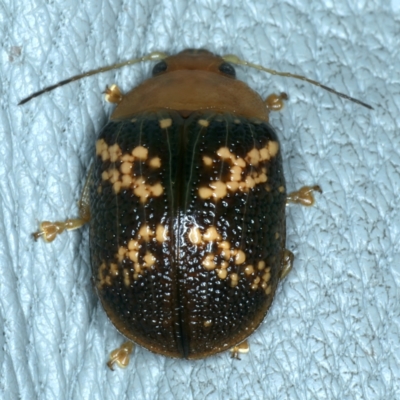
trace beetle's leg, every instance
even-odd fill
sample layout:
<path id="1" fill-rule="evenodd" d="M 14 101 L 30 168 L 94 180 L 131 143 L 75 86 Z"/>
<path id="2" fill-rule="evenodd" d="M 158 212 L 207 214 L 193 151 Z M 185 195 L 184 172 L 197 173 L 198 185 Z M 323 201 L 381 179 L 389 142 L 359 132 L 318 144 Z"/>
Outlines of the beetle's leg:
<path id="1" fill-rule="evenodd" d="M 318 191 L 316 192 L 322 193 L 322 189 L 317 185 L 313 186 L 305 186 L 301 188 L 297 191 L 290 193 L 287 195 L 286 204 L 293 203 L 300 204 L 304 206 L 311 206 L 314 204 L 315 200 L 313 194 L 313 192 Z"/>
<path id="2" fill-rule="evenodd" d="M 109 87 L 107 85 L 106 88 L 104 92 L 105 96 L 105 100 L 108 102 L 118 104 L 122 101 L 123 95 L 119 87 L 115 84 L 114 84 Z"/>
<path id="3" fill-rule="evenodd" d="M 134 348 L 134 344 L 133 343 L 129 341 L 124 343 L 118 348 L 114 350 L 110 353 L 110 359 L 107 363 L 107 366 L 112 370 L 114 370 L 114 364 L 116 364 L 121 368 L 126 368 L 129 363 L 130 359 L 130 355 L 132 352 Z"/>
<path id="4" fill-rule="evenodd" d="M 85 224 L 90 221 L 89 191 L 90 182 L 92 170 L 92 167 L 90 170 L 83 189 L 81 197 L 78 204 L 79 210 L 79 218 L 73 219 L 68 219 L 64 221 L 58 221 L 54 222 L 44 221 L 40 223 L 38 231 L 33 233 L 33 236 L 36 241 L 40 236 L 47 242 L 52 242 L 56 238 L 57 234 L 61 233 L 65 230 L 73 230 L 77 229 L 81 227 Z"/>
<path id="5" fill-rule="evenodd" d="M 231 354 L 231 358 L 234 358 L 240 360 L 239 355 L 239 353 L 245 354 L 243 353 L 248 353 L 250 347 L 247 340 L 246 340 L 244 341 L 230 349 Z"/>
<path id="6" fill-rule="evenodd" d="M 283 259 L 280 272 L 279 279 L 282 280 L 286 277 L 291 270 L 292 268 L 294 257 L 293 253 L 289 250 L 284 248 L 283 253 Z"/>
<path id="7" fill-rule="evenodd" d="M 268 96 L 265 101 L 266 106 L 269 111 L 278 111 L 282 109 L 284 105 L 284 100 L 288 100 L 288 95 L 283 92 L 278 95 L 274 93 Z"/>

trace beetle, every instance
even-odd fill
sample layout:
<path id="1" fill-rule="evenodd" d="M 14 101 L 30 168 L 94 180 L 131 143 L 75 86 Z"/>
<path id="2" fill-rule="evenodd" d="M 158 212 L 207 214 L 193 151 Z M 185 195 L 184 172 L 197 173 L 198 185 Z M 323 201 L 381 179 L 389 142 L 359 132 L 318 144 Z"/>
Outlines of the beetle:
<path id="1" fill-rule="evenodd" d="M 262 322 L 272 302 L 278 283 L 292 268 L 293 254 L 285 248 L 286 225 L 285 210 L 287 203 L 314 204 L 313 191 L 321 191 L 320 186 L 308 186 L 287 195 L 282 165 L 282 157 L 278 137 L 269 123 L 269 111 L 282 109 L 286 94 L 270 95 L 265 101 L 244 83 L 235 79 L 235 70 L 232 64 L 247 65 L 275 74 L 302 79 L 369 108 L 366 104 L 302 76 L 278 72 L 246 62 L 235 56 L 218 56 L 206 50 L 189 49 L 172 56 L 156 53 L 114 67 L 149 60 L 158 60 L 151 77 L 125 95 L 115 84 L 106 90 L 106 100 L 117 104 L 109 122 L 100 133 L 96 143 L 96 152 L 79 205 L 80 217 L 60 222 L 42 222 L 34 238 L 42 237 L 49 242 L 65 230 L 73 230 L 89 222 L 91 265 L 95 290 L 110 320 L 129 341 L 113 352 L 108 364 L 111 369 L 115 363 L 123 367 L 127 366 L 134 342 L 156 353 L 176 358 L 200 359 L 232 348 L 234 357 L 248 350 L 246 339 Z M 40 94 L 77 79 L 113 68 L 107 67 L 77 76 L 45 89 L 24 100 L 21 104 Z"/>

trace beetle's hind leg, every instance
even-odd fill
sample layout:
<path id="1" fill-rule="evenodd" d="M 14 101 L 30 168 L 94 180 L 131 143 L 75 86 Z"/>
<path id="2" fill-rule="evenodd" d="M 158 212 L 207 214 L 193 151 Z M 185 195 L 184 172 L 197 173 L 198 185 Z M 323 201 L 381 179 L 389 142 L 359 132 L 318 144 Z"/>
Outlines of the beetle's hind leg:
<path id="1" fill-rule="evenodd" d="M 314 195 L 313 197 L 313 192 L 317 192 L 322 193 L 322 189 L 317 185 L 313 185 L 315 186 L 305 186 L 296 191 L 292 192 L 287 195 L 286 204 L 293 203 L 300 204 L 304 206 L 312 206 L 315 202 Z"/>
<path id="2" fill-rule="evenodd" d="M 79 218 L 72 219 L 68 219 L 64 221 L 58 221 L 54 222 L 44 221 L 40 223 L 38 231 L 32 234 L 35 240 L 39 239 L 41 236 L 47 242 L 52 242 L 56 237 L 59 234 L 66 230 L 73 230 L 77 229 L 81 227 L 85 224 L 90 221 L 89 191 L 92 168 L 90 170 L 83 189 L 81 197 L 78 204 L 79 210 Z"/>
<path id="3" fill-rule="evenodd" d="M 123 343 L 120 347 L 114 350 L 110 353 L 110 359 L 107 363 L 107 366 L 112 370 L 114 370 L 114 364 L 116 364 L 121 368 L 126 368 L 129 363 L 130 359 L 130 355 L 132 352 L 134 348 L 134 344 L 132 342 L 128 341 Z"/>

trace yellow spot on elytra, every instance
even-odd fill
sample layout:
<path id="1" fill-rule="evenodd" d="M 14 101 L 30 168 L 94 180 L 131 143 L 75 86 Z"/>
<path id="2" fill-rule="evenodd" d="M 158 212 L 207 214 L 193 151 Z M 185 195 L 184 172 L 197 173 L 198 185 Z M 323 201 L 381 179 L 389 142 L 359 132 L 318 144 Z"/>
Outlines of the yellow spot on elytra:
<path id="1" fill-rule="evenodd" d="M 208 123 L 210 122 L 204 119 L 199 119 L 198 122 L 198 124 L 204 127 L 208 127 L 210 123 Z"/>
<path id="2" fill-rule="evenodd" d="M 110 263 L 110 274 L 113 276 L 117 276 L 118 274 L 118 265 L 115 263 Z"/>
<path id="3" fill-rule="evenodd" d="M 109 173 L 107 171 L 103 171 L 102 174 L 102 180 L 108 180 L 109 178 Z"/>
<path id="4" fill-rule="evenodd" d="M 207 156 L 203 156 L 203 162 L 206 166 L 210 166 L 214 163 L 213 162 L 212 158 Z"/>
<path id="5" fill-rule="evenodd" d="M 161 129 L 165 129 L 171 126 L 172 124 L 172 119 L 170 118 L 166 118 L 161 120 L 160 119 L 159 124 Z"/>
<path id="6" fill-rule="evenodd" d="M 247 267 L 246 265 L 245 271 L 246 275 L 250 275 L 254 273 L 254 267 L 252 265 L 248 265 Z"/>
<path id="7" fill-rule="evenodd" d="M 161 159 L 159 157 L 156 157 L 152 158 L 149 162 L 149 166 L 153 168 L 160 168 L 161 166 Z"/>
<path id="8" fill-rule="evenodd" d="M 204 199 L 208 199 L 212 197 L 213 193 L 213 192 L 210 188 L 202 187 L 199 190 L 199 194 L 200 198 Z"/>
<path id="9" fill-rule="evenodd" d="M 120 167 L 120 170 L 122 174 L 130 174 L 132 170 L 133 164 L 134 163 L 129 162 L 125 161 L 127 162 L 123 162 Z"/>
<path id="10" fill-rule="evenodd" d="M 210 186 L 213 190 L 213 197 L 217 199 L 219 199 L 225 197 L 227 193 L 227 188 L 225 183 L 221 181 L 215 181 L 209 184 Z"/>
<path id="11" fill-rule="evenodd" d="M 118 144 L 113 144 L 115 145 L 110 146 L 108 150 L 109 150 L 110 160 L 112 162 L 116 162 L 121 156 L 122 152 Z"/>
<path id="12" fill-rule="evenodd" d="M 128 252 L 128 256 L 131 261 L 134 262 L 138 262 L 138 258 L 139 252 L 135 250 L 132 250 Z"/>
<path id="13" fill-rule="evenodd" d="M 279 146 L 278 142 L 274 141 L 269 141 L 268 144 L 268 150 L 271 157 L 275 157 L 279 150 Z"/>
<path id="14" fill-rule="evenodd" d="M 244 263 L 246 259 L 246 255 L 245 254 L 242 250 L 238 250 L 235 256 L 235 264 L 240 264 Z"/>
<path id="15" fill-rule="evenodd" d="M 131 186 L 133 182 L 133 178 L 131 176 L 127 175 L 123 175 L 121 181 L 121 185 L 122 187 L 127 188 Z"/>
<path id="16" fill-rule="evenodd" d="M 221 237 L 217 231 L 215 227 L 209 227 L 205 233 L 204 232 L 203 238 L 204 240 L 209 242 L 213 241 L 217 241 L 221 240 Z"/>
<path id="17" fill-rule="evenodd" d="M 168 231 L 167 227 L 160 224 L 158 224 L 156 228 L 156 240 L 161 243 L 165 242 L 168 238 Z"/>
<path id="18" fill-rule="evenodd" d="M 125 268 L 123 270 L 124 283 L 126 287 L 129 287 L 130 285 L 130 283 L 129 270 Z"/>
<path id="19" fill-rule="evenodd" d="M 269 282 L 271 275 L 269 271 L 268 271 L 262 276 L 262 280 L 266 282 L 267 283 Z"/>
<path id="20" fill-rule="evenodd" d="M 208 327 L 212 325 L 212 320 L 207 320 L 203 322 L 204 327 Z"/>
<path id="21" fill-rule="evenodd" d="M 279 186 L 278 190 L 280 193 L 284 193 L 285 191 L 285 187 L 283 186 Z"/>
<path id="22" fill-rule="evenodd" d="M 238 274 L 236 273 L 231 273 L 229 276 L 231 280 L 231 286 L 233 287 L 237 286 L 239 278 Z"/>
<path id="23" fill-rule="evenodd" d="M 226 269 L 217 269 L 216 271 L 219 278 L 222 279 L 226 279 L 228 273 Z"/>
<path id="24" fill-rule="evenodd" d="M 154 236 L 154 233 L 147 224 L 143 224 L 145 225 L 142 225 L 139 231 L 139 237 L 148 242 L 150 241 L 150 238 Z"/>
<path id="25" fill-rule="evenodd" d="M 188 236 L 191 243 L 197 245 L 201 243 L 202 243 L 202 235 L 199 228 L 197 227 L 192 227 L 189 231 L 189 232 Z"/>
<path id="26" fill-rule="evenodd" d="M 214 261 L 214 255 L 210 254 L 208 254 L 205 258 L 202 263 L 203 267 L 208 270 L 212 270 L 216 268 L 216 265 Z"/>
<path id="27" fill-rule="evenodd" d="M 259 261 L 257 266 L 258 270 L 263 270 L 265 267 L 265 261 Z"/>
<path id="28" fill-rule="evenodd" d="M 265 294 L 269 295 L 272 291 L 272 287 L 270 286 L 268 286 L 265 290 Z"/>
<path id="29" fill-rule="evenodd" d="M 148 156 L 148 149 L 142 146 L 138 146 L 132 150 L 132 156 L 141 160 L 146 160 Z"/>
<path id="30" fill-rule="evenodd" d="M 118 170 L 116 169 L 110 169 L 108 173 L 109 175 L 109 176 L 108 180 L 112 183 L 114 184 L 115 183 L 119 180 L 120 174 Z"/>
<path id="31" fill-rule="evenodd" d="M 156 258 L 154 256 L 151 252 L 147 251 L 145 256 L 143 258 L 144 261 L 146 266 L 149 267 L 155 264 L 156 260 Z"/>
<path id="32" fill-rule="evenodd" d="M 120 181 L 118 181 L 113 184 L 113 189 L 116 194 L 118 194 L 120 191 L 122 184 L 122 182 Z"/>
<path id="33" fill-rule="evenodd" d="M 136 240 L 131 239 L 128 244 L 128 249 L 131 250 L 139 250 L 139 242 Z"/>
<path id="34" fill-rule="evenodd" d="M 280 235 L 277 231 L 275 234 L 275 238 L 276 240 L 279 239 Z"/>

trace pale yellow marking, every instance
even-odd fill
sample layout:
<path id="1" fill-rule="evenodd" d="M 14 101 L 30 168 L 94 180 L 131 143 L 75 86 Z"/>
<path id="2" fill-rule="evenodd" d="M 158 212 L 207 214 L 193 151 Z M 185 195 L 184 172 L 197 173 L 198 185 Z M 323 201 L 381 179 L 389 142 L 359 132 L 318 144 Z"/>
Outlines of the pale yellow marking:
<path id="1" fill-rule="evenodd" d="M 205 187 L 201 187 L 199 190 L 199 196 L 203 199 L 208 199 L 212 197 L 213 193 L 214 192 L 210 189 Z"/>
<path id="2" fill-rule="evenodd" d="M 269 141 L 268 144 L 268 150 L 271 157 L 275 157 L 279 150 L 279 146 L 278 142 L 274 141 Z"/>
<path id="3" fill-rule="evenodd" d="M 241 123 L 240 119 L 234 119 L 234 123 L 236 124 L 240 124 Z"/>
<path id="4" fill-rule="evenodd" d="M 102 161 L 104 162 L 108 160 L 109 158 L 109 154 L 108 150 L 103 150 L 101 154 Z"/>
<path id="5" fill-rule="evenodd" d="M 144 255 L 143 259 L 145 263 L 145 266 L 149 267 L 155 264 L 156 260 L 155 256 L 151 253 L 152 252 L 147 251 L 145 257 Z"/>
<path id="6" fill-rule="evenodd" d="M 270 286 L 268 286 L 265 290 L 265 294 L 269 295 L 272 291 L 272 287 Z"/>
<path id="7" fill-rule="evenodd" d="M 128 244 L 128 249 L 131 250 L 139 250 L 140 247 L 139 242 L 139 241 L 131 239 Z"/>
<path id="8" fill-rule="evenodd" d="M 123 270 L 124 284 L 127 287 L 131 286 L 130 285 L 130 280 L 129 273 L 128 269 L 124 268 Z"/>
<path id="9" fill-rule="evenodd" d="M 221 181 L 215 181 L 209 184 L 209 185 L 213 190 L 213 197 L 217 199 L 224 198 L 227 194 L 227 188 L 225 183 Z"/>
<path id="10" fill-rule="evenodd" d="M 265 261 L 259 261 L 257 266 L 258 270 L 263 270 L 265 267 Z"/>
<path id="11" fill-rule="evenodd" d="M 246 275 L 250 275 L 254 273 L 254 267 L 252 265 L 248 265 L 247 267 L 246 265 L 245 271 Z"/>
<path id="12" fill-rule="evenodd" d="M 154 233 L 147 224 L 143 224 L 145 225 L 142 225 L 139 231 L 139 238 L 141 238 L 145 240 L 147 242 L 151 241 L 150 240 L 154 235 Z"/>
<path id="13" fill-rule="evenodd" d="M 112 184 L 116 183 L 119 179 L 120 175 L 120 172 L 116 169 L 110 169 L 108 173 L 109 173 L 109 180 Z"/>
<path id="14" fill-rule="evenodd" d="M 116 194 L 118 194 L 120 191 L 122 184 L 122 182 L 120 181 L 118 181 L 113 184 L 113 189 Z"/>
<path id="15" fill-rule="evenodd" d="M 113 144 L 115 145 L 110 146 L 108 150 L 109 150 L 110 160 L 111 162 L 115 162 L 121 157 L 122 153 L 122 152 L 118 144 Z"/>
<path id="16" fill-rule="evenodd" d="M 202 243 L 202 235 L 199 228 L 197 227 L 192 227 L 189 231 L 189 232 L 188 236 L 191 243 L 197 245 L 201 243 Z"/>
<path id="17" fill-rule="evenodd" d="M 156 240 L 161 243 L 167 241 L 168 237 L 168 231 L 167 227 L 160 224 L 158 224 L 156 228 Z"/>
<path id="18" fill-rule="evenodd" d="M 211 158 L 207 156 L 203 156 L 203 162 L 206 166 L 210 166 L 214 163 L 213 162 L 212 158 Z"/>
<path id="19" fill-rule="evenodd" d="M 170 127 L 172 124 L 172 119 L 170 118 L 166 118 L 161 120 L 160 119 L 159 124 L 161 129 L 165 129 Z"/>
<path id="20" fill-rule="evenodd" d="M 219 278 L 222 279 L 226 279 L 228 273 L 226 269 L 217 269 L 216 271 Z"/>
<path id="21" fill-rule="evenodd" d="M 139 252 L 135 250 L 132 250 L 128 252 L 128 256 L 129 258 L 132 262 L 136 262 L 137 264 L 138 260 Z"/>
<path id="22" fill-rule="evenodd" d="M 153 196 L 158 197 L 163 193 L 163 188 L 161 184 L 159 183 L 156 184 L 150 187 L 150 192 Z"/>
<path id="23" fill-rule="evenodd" d="M 206 270 L 212 270 L 216 268 L 216 265 L 214 261 L 214 257 L 216 257 L 212 254 L 208 254 L 204 260 L 203 260 L 202 264 Z"/>
<path id="24" fill-rule="evenodd" d="M 148 149 L 142 146 L 138 146 L 132 150 L 132 156 L 141 160 L 146 160 L 148 156 Z"/>
<path id="25" fill-rule="evenodd" d="M 152 158 L 149 162 L 149 166 L 153 168 L 160 168 L 161 166 L 161 161 L 160 157 L 156 157 Z"/>
<path id="26" fill-rule="evenodd" d="M 104 140 L 105 139 L 100 139 L 96 141 L 96 154 L 97 156 L 101 155 L 104 150 L 107 150 L 108 146 Z"/>
<path id="27" fill-rule="evenodd" d="M 120 170 L 122 174 L 130 174 L 132 170 L 133 166 L 133 163 L 131 162 L 126 162 L 128 161 L 124 162 L 123 162 L 120 167 Z"/>
<path id="28" fill-rule="evenodd" d="M 285 191 L 285 190 L 284 186 L 279 186 L 278 190 L 280 193 L 284 193 Z"/>
<path id="29" fill-rule="evenodd" d="M 103 171 L 102 174 L 102 180 L 108 180 L 109 178 L 109 173 L 107 171 Z"/>
<path id="30" fill-rule="evenodd" d="M 208 127 L 210 123 L 208 123 L 210 122 L 204 119 L 199 119 L 198 122 L 198 124 L 204 127 Z"/>
<path id="31" fill-rule="evenodd" d="M 275 234 L 275 238 L 277 241 L 280 237 L 280 235 L 277 231 Z"/>
<path id="32" fill-rule="evenodd" d="M 220 241 L 221 239 L 221 237 L 214 226 L 211 227 L 210 226 L 204 234 L 203 237 L 204 240 L 209 242 L 214 241 Z"/>
<path id="33" fill-rule="evenodd" d="M 268 283 L 271 277 L 270 271 L 267 271 L 262 277 L 263 281 L 266 281 L 264 282 Z"/>
<path id="34" fill-rule="evenodd" d="M 240 264 L 244 263 L 246 259 L 246 255 L 245 254 L 242 250 L 238 250 L 235 256 L 235 264 Z"/>
<path id="35" fill-rule="evenodd" d="M 130 154 L 127 153 L 123 155 L 120 158 L 120 160 L 123 162 L 129 162 L 133 163 L 134 159 L 134 157 Z"/>
<path id="36" fill-rule="evenodd" d="M 233 287 L 237 286 L 239 278 L 238 274 L 236 273 L 231 273 L 229 276 L 231 280 L 231 286 Z"/>
<path id="37" fill-rule="evenodd" d="M 213 320 L 207 320 L 203 322 L 204 327 L 208 327 L 211 326 L 213 322 L 211 321 Z"/>
<path id="38" fill-rule="evenodd" d="M 121 184 L 122 187 L 126 188 L 130 187 L 133 183 L 133 178 L 131 176 L 127 175 L 123 175 L 122 177 Z"/>
<path id="39" fill-rule="evenodd" d="M 119 273 L 118 269 L 118 265 L 115 263 L 110 263 L 110 274 L 113 276 L 117 276 Z"/>

